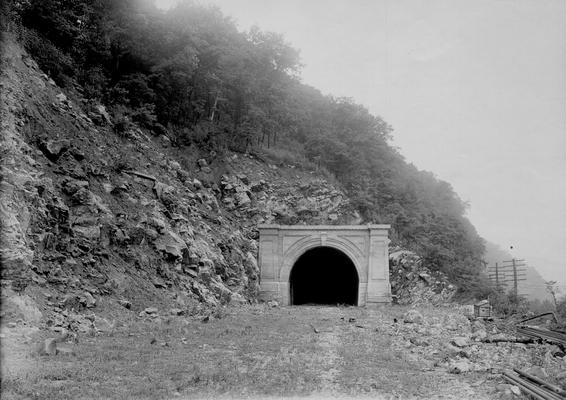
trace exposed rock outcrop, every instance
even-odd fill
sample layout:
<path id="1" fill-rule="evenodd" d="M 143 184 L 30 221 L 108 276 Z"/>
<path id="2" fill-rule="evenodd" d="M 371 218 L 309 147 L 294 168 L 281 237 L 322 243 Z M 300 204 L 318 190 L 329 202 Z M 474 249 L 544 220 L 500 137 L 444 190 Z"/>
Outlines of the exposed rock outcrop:
<path id="1" fill-rule="evenodd" d="M 449 302 L 455 294 L 457 289 L 454 285 L 450 283 L 446 275 L 437 271 L 432 271 L 422 264 L 422 260 L 416 253 L 398 248 L 390 249 L 389 259 L 390 263 L 390 278 L 392 290 L 396 302 L 400 304 L 428 304 L 437 305 Z"/>
<path id="2" fill-rule="evenodd" d="M 98 332 L 94 319 L 86 317 L 108 301 L 121 312 L 139 312 L 153 305 L 188 313 L 197 303 L 209 308 L 228 303 L 242 304 L 255 301 L 259 285 L 259 271 L 257 263 L 257 223 L 320 223 L 331 224 L 355 222 L 359 217 L 342 190 L 313 172 L 285 165 L 270 165 L 258 155 L 226 153 L 201 154 L 193 149 L 175 149 L 163 136 L 153 137 L 131 123 L 112 125 L 114 119 L 102 105 L 89 103 L 73 90 L 63 93 L 14 42 L 8 42 L 3 54 L 1 84 L 1 153 L 0 212 L 2 219 L 2 280 L 17 292 L 25 292 L 30 285 L 29 299 L 40 306 L 43 323 L 51 329 L 64 329 L 74 332 Z M 183 305 L 170 306 L 180 295 L 185 298 Z"/>

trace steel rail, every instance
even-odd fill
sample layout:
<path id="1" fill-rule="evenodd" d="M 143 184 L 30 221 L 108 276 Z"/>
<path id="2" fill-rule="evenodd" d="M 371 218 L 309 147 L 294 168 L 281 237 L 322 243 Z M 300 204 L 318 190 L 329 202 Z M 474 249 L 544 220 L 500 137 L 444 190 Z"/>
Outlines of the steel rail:
<path id="1" fill-rule="evenodd" d="M 516 329 L 519 329 L 527 331 L 534 333 L 539 333 L 551 336 L 558 338 L 562 338 L 566 339 L 566 334 L 556 331 L 549 330 L 545 329 L 541 329 L 527 326 L 521 326 Z"/>
<path id="2" fill-rule="evenodd" d="M 510 372 L 504 371 L 503 373 L 503 377 L 510 382 L 518 387 L 525 392 L 538 400 L 562 400 L 566 399 L 566 397 L 562 396 L 543 387 L 537 385 L 519 376 L 515 375 Z"/>
<path id="3" fill-rule="evenodd" d="M 541 379 L 524 371 L 514 368 L 513 371 L 514 371 L 518 374 L 554 392 L 564 397 L 566 397 L 566 391 L 561 388 L 557 386 L 544 381 Z"/>
<path id="4" fill-rule="evenodd" d="M 550 342 L 557 343 L 564 345 L 566 345 L 566 334 L 558 332 L 528 327 L 517 327 L 517 332 L 524 335 L 531 337 L 535 337 L 546 340 Z"/>
<path id="5" fill-rule="evenodd" d="M 529 317 L 518 322 L 517 325 L 536 319 L 540 318 L 545 316 L 552 315 L 555 322 L 558 322 L 558 320 L 555 313 L 553 312 L 547 312 L 531 317 Z"/>
<path id="6" fill-rule="evenodd" d="M 540 394 L 532 389 L 526 386 L 519 380 L 517 380 L 511 376 L 506 374 L 507 373 L 503 373 L 504 380 L 505 379 L 511 384 L 519 387 L 519 389 L 532 397 L 537 400 L 556 400 L 554 399 L 550 399 L 543 394 Z"/>
<path id="7" fill-rule="evenodd" d="M 555 338 L 562 339 L 566 340 L 566 334 L 560 332 L 535 328 L 527 327 L 522 327 L 518 328 L 521 329 L 529 331 L 533 333 L 547 335 L 545 336 L 550 336 Z"/>

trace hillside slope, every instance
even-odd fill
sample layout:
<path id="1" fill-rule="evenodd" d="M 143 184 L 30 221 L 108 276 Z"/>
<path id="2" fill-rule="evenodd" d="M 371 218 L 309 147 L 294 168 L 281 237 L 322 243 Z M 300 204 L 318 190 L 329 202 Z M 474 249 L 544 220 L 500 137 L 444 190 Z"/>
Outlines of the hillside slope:
<path id="1" fill-rule="evenodd" d="M 158 9 L 152 1 L 140 0 L 61 1 L 57 0 L 31 0 L 26 2 L 10 1 L 0 11 L 0 22 L 8 21 L 7 25 L 44 72 L 60 87 L 77 95 L 72 98 L 97 125 L 110 122 L 123 139 L 116 142 L 129 152 L 145 142 L 131 121 L 151 135 L 162 136 L 155 144 L 171 142 L 181 147 L 179 157 L 188 161 L 179 165 L 191 172 L 200 156 L 212 165 L 200 164 L 204 173 L 210 168 L 218 188 L 229 151 L 268 155 L 270 160 L 304 169 L 323 169 L 344 191 L 361 216 L 361 223 L 391 223 L 390 238 L 393 244 L 415 252 L 430 270 L 445 273 L 458 287 L 459 294 L 466 297 L 485 296 L 485 281 L 481 274 L 484 242 L 466 216 L 467 204 L 459 198 L 449 183 L 438 179 L 433 173 L 419 170 L 402 156 L 392 143 L 393 128 L 382 118 L 351 99 L 324 95 L 320 91 L 301 82 L 299 50 L 290 46 L 282 35 L 255 28 L 244 32 L 218 8 L 187 1 L 165 11 Z M 326 218 L 308 214 L 301 205 L 300 215 L 277 209 L 280 220 L 298 224 L 303 218 Z M 142 168 L 131 159 L 128 166 L 115 159 L 116 168 Z M 244 203 L 250 196 L 237 195 Z M 158 148 L 165 156 L 172 151 Z M 334 221 L 340 215 L 329 211 Z"/>
<path id="2" fill-rule="evenodd" d="M 3 296 L 9 296 L 4 313 L 16 312 L 10 306 L 12 299 L 21 307 L 22 299 L 35 311 L 24 315 L 41 315 L 50 323 L 74 329 L 72 315 L 81 324 L 89 322 L 72 312 L 103 305 L 117 312 L 123 309 L 120 304 L 137 312 L 151 306 L 190 313 L 221 304 L 254 301 L 258 288 L 256 228 L 258 223 L 356 223 L 358 216 L 341 189 L 314 172 L 266 163 L 256 156 L 229 152 L 200 154 L 195 148 L 173 148 L 166 136 L 149 136 L 133 124 L 124 132 L 115 132 L 103 107 L 90 104 L 88 108 L 77 92 L 63 92 L 14 41 L 4 37 L 1 71 L 2 183 L 1 187 Z M 13 296 L 13 292 L 23 292 L 25 296 Z"/>

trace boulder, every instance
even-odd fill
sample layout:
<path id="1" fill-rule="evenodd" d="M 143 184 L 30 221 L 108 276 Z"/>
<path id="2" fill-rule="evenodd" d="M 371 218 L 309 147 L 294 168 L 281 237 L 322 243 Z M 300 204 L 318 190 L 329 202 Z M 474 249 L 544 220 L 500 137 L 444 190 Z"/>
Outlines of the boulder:
<path id="1" fill-rule="evenodd" d="M 423 321 L 423 316 L 418 311 L 414 310 L 410 310 L 404 315 L 403 320 L 406 323 L 410 323 L 421 324 Z"/>
<path id="2" fill-rule="evenodd" d="M 193 185 L 196 190 L 202 190 L 204 187 L 201 181 L 195 178 L 193 181 Z"/>
<path id="3" fill-rule="evenodd" d="M 255 181 L 250 184 L 250 189 L 251 191 L 256 193 L 261 192 L 267 188 L 268 187 L 267 183 L 263 180 L 259 180 L 261 181 Z"/>
<path id="4" fill-rule="evenodd" d="M 114 322 L 112 323 L 106 319 L 101 317 L 96 316 L 94 323 L 95 327 L 97 331 L 102 332 L 108 333 L 114 330 L 115 324 Z"/>
<path id="5" fill-rule="evenodd" d="M 154 215 L 147 221 L 149 225 L 153 227 L 160 233 L 164 233 L 167 227 L 167 225 L 164 219 L 159 216 Z"/>
<path id="6" fill-rule="evenodd" d="M 97 104 L 92 107 L 91 113 L 90 111 L 89 116 L 96 124 L 100 125 L 107 124 L 111 126 L 112 122 L 111 118 L 106 109 L 103 105 L 99 104 Z"/>
<path id="7" fill-rule="evenodd" d="M 190 282 L 190 287 L 193 293 L 198 297 L 201 302 L 211 306 L 216 306 L 219 304 L 218 300 L 214 297 L 208 288 L 202 284 L 196 281 Z"/>
<path id="8" fill-rule="evenodd" d="M 483 330 L 476 330 L 476 331 L 472 333 L 472 339 L 476 340 L 477 341 L 483 341 L 487 339 L 487 333 L 485 329 L 481 329 Z"/>
<path id="9" fill-rule="evenodd" d="M 162 251 L 167 257 L 175 259 L 183 259 L 183 253 L 188 251 L 185 241 L 178 235 L 174 231 L 168 230 L 154 241 L 154 245 L 156 249 Z"/>
<path id="10" fill-rule="evenodd" d="M 231 197 L 226 197 L 222 199 L 222 202 L 227 210 L 233 210 L 235 207 L 235 199 Z"/>
<path id="11" fill-rule="evenodd" d="M 185 170 L 179 169 L 176 171 L 177 178 L 183 183 L 189 181 L 190 175 Z"/>
<path id="12" fill-rule="evenodd" d="M 559 347 L 556 345 L 551 345 L 546 353 L 553 357 L 558 357 L 562 358 L 566 355 L 564 351 Z"/>
<path id="13" fill-rule="evenodd" d="M 249 185 L 250 182 L 248 176 L 244 174 L 238 174 L 237 177 L 240 181 L 246 185 Z"/>
<path id="14" fill-rule="evenodd" d="M 122 306 L 127 309 L 131 309 L 132 304 L 130 303 L 132 302 L 125 300 L 121 299 L 117 302 Z"/>
<path id="15" fill-rule="evenodd" d="M 457 322 L 451 319 L 445 319 L 444 324 L 444 328 L 445 328 L 451 331 L 456 331 L 461 330 L 458 328 L 460 328 Z"/>
<path id="16" fill-rule="evenodd" d="M 548 374 L 546 370 L 543 368 L 539 366 L 532 366 L 526 370 L 526 372 L 540 379 L 544 380 L 548 378 Z"/>
<path id="17" fill-rule="evenodd" d="M 472 367 L 472 365 L 468 360 L 464 359 L 460 360 L 455 360 L 451 361 L 448 367 L 448 372 L 453 374 L 457 374 L 464 373 L 471 371 Z"/>
<path id="18" fill-rule="evenodd" d="M 504 333 L 497 333 L 489 336 L 488 336 L 487 340 L 490 341 L 495 342 L 502 341 L 500 342 L 511 341 L 513 338 L 511 336 Z"/>
<path id="19" fill-rule="evenodd" d="M 232 294 L 232 293 L 223 283 L 218 281 L 214 279 L 212 279 L 209 283 L 210 288 L 216 296 L 220 301 L 220 302 L 224 304 L 229 302 L 231 298 Z"/>
<path id="20" fill-rule="evenodd" d="M 32 323 L 39 323 L 43 316 L 35 301 L 29 296 L 25 294 L 21 294 L 17 296 L 9 296 L 2 299 L 2 310 L 5 316 L 10 316 L 14 318 L 21 319 L 24 321 Z"/>
<path id="21" fill-rule="evenodd" d="M 167 288 L 167 284 L 161 279 L 157 277 L 153 277 L 151 280 L 154 286 L 158 288 L 162 288 L 165 289 Z"/>
<path id="22" fill-rule="evenodd" d="M 248 251 L 245 255 L 245 257 L 243 261 L 243 265 L 248 276 L 249 277 L 253 277 L 258 275 L 259 273 L 259 269 L 256 258 L 252 253 Z"/>
<path id="23" fill-rule="evenodd" d="M 61 155 L 69 148 L 69 142 L 62 140 L 49 140 L 45 139 L 39 141 L 39 148 L 47 158 L 51 161 L 56 162 Z"/>
<path id="24" fill-rule="evenodd" d="M 472 332 L 483 330 L 485 331 L 485 324 L 482 320 L 478 319 L 475 319 L 471 325 L 471 328 Z"/>
<path id="25" fill-rule="evenodd" d="M 241 294 L 237 293 L 232 293 L 230 297 L 230 304 L 243 305 L 247 304 L 248 303 L 247 301 Z"/>
<path id="26" fill-rule="evenodd" d="M 62 103 L 64 103 L 68 102 L 68 100 L 67 96 L 63 93 L 61 92 L 55 96 L 58 101 Z"/>
<path id="27" fill-rule="evenodd" d="M 251 203 L 251 199 L 250 198 L 245 192 L 238 192 L 233 196 L 235 197 L 235 201 L 238 207 L 242 207 L 250 204 Z"/>
<path id="28" fill-rule="evenodd" d="M 469 342 L 468 338 L 464 337 L 454 337 L 450 342 L 451 345 L 461 348 L 469 346 Z"/>
<path id="29" fill-rule="evenodd" d="M 518 396 L 516 397 L 521 396 L 522 393 L 519 387 L 515 385 L 511 385 L 509 389 L 513 395 Z"/>
<path id="30" fill-rule="evenodd" d="M 76 225 L 72 227 L 73 232 L 79 236 L 80 236 L 87 239 L 96 239 L 100 238 L 101 234 L 100 226 L 97 225 L 93 226 L 76 226 Z"/>
<path id="31" fill-rule="evenodd" d="M 43 341 L 40 345 L 38 351 L 39 355 L 54 356 L 57 352 L 57 342 L 56 338 L 48 338 Z"/>
<path id="32" fill-rule="evenodd" d="M 169 169 L 176 172 L 176 171 L 180 171 L 182 168 L 182 167 L 179 162 L 173 160 L 169 160 L 168 163 Z"/>
<path id="33" fill-rule="evenodd" d="M 166 134 L 162 134 L 158 136 L 158 139 L 160 143 L 163 147 L 167 147 L 171 146 L 171 140 Z"/>
<path id="34" fill-rule="evenodd" d="M 413 337 L 409 339 L 410 342 L 416 346 L 418 346 L 425 347 L 430 345 L 430 343 L 424 339 L 417 337 Z"/>
<path id="35" fill-rule="evenodd" d="M 158 181 L 155 181 L 153 188 L 153 190 L 155 194 L 158 199 L 163 200 L 166 194 L 173 194 L 175 190 L 174 187 L 170 186 Z"/>
<path id="36" fill-rule="evenodd" d="M 496 387 L 497 394 L 497 398 L 500 400 L 510 400 L 517 399 L 511 390 L 512 385 L 506 384 L 498 384 Z"/>
<path id="37" fill-rule="evenodd" d="M 74 205 L 89 205 L 93 204 L 93 197 L 92 192 L 85 187 L 81 187 L 76 190 L 76 192 L 72 195 L 71 199 Z"/>
<path id="38" fill-rule="evenodd" d="M 87 189 L 89 186 L 89 182 L 84 180 L 80 180 L 70 179 L 63 184 L 63 190 L 66 194 L 71 195 L 73 195 L 81 189 Z"/>
<path id="39" fill-rule="evenodd" d="M 80 297 L 79 300 L 82 305 L 87 308 L 92 308 L 96 306 L 96 301 L 92 295 L 92 294 L 88 292 L 84 292 Z"/>
<path id="40" fill-rule="evenodd" d="M 64 151 L 57 160 L 57 163 L 59 167 L 59 171 L 73 178 L 80 180 L 87 180 L 87 175 L 81 165 L 73 155 L 68 151 Z"/>
<path id="41" fill-rule="evenodd" d="M 207 270 L 208 269 L 210 271 L 214 269 L 214 262 L 208 258 L 207 258 L 204 257 L 199 260 L 199 265 L 201 265 L 203 270 Z"/>

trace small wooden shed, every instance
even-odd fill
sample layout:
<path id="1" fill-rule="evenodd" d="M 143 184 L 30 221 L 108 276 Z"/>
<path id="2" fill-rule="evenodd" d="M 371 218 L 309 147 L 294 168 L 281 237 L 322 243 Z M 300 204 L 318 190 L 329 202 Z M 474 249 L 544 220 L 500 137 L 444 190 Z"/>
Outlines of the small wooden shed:
<path id="1" fill-rule="evenodd" d="M 488 300 L 482 300 L 474 305 L 474 313 L 475 317 L 480 318 L 492 317 L 491 316 L 492 312 L 492 308 Z"/>

